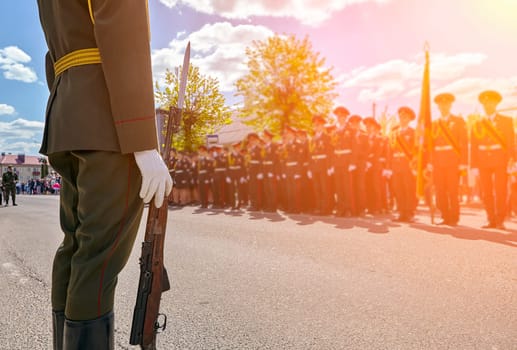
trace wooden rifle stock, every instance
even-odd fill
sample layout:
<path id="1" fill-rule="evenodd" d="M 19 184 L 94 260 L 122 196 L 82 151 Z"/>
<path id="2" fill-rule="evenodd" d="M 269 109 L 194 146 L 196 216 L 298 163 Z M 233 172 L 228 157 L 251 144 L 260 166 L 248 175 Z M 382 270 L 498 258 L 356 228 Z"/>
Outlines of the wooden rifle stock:
<path id="1" fill-rule="evenodd" d="M 130 339 L 130 345 L 140 345 L 142 349 L 149 350 L 156 349 L 156 334 L 165 330 L 167 321 L 166 315 L 159 312 L 161 294 L 171 288 L 167 272 L 163 265 L 164 249 L 168 209 L 167 198 L 159 209 L 154 204 L 154 200 L 150 201 L 144 240 L 140 260 L 140 276 L 136 303 L 134 311 Z M 169 167 L 169 156 L 173 133 L 177 129 L 182 110 L 172 107 L 169 112 L 165 142 L 162 155 L 165 162 Z M 163 322 L 159 323 L 161 318 Z"/>

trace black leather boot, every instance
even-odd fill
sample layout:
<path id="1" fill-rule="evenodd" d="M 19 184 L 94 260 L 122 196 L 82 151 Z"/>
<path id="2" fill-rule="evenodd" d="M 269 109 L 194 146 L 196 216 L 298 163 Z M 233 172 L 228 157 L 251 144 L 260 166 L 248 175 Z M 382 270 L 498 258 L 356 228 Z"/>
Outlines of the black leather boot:
<path id="1" fill-rule="evenodd" d="M 65 318 L 64 329 L 64 338 L 63 349 L 66 350 L 114 350 L 114 317 L 113 312 L 109 312 L 109 313 L 97 319 L 82 321 L 72 321 Z"/>
<path id="2" fill-rule="evenodd" d="M 53 323 L 53 350 L 62 350 L 63 348 L 63 332 L 65 316 L 63 311 L 52 311 Z"/>

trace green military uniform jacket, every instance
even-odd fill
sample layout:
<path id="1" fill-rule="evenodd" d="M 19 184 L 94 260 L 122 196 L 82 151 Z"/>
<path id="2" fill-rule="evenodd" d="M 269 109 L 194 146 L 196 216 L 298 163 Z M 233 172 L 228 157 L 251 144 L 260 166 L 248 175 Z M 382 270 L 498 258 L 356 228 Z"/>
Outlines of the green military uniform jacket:
<path id="1" fill-rule="evenodd" d="M 2 177 L 2 183 L 5 188 L 15 188 L 16 184 L 17 180 L 18 182 L 18 177 L 16 173 L 12 172 L 5 172 Z"/>
<path id="2" fill-rule="evenodd" d="M 146 0 L 38 0 L 41 22 L 49 49 L 46 59 L 47 82 L 51 91 L 46 112 L 46 120 L 42 146 L 40 152 L 46 154 L 63 151 L 86 150 L 113 151 L 127 153 L 157 148 L 157 140 L 149 38 L 149 20 Z M 54 65 L 57 60 L 74 51 L 98 47 L 102 63 L 72 67 L 55 77 Z M 131 37 L 126 33 L 134 33 Z"/>

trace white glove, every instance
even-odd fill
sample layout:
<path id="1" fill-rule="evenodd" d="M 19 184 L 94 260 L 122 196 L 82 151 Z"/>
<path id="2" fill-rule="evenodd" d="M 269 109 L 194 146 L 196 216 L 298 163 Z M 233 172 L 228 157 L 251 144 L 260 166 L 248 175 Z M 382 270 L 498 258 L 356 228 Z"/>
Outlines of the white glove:
<path id="1" fill-rule="evenodd" d="M 231 184 L 231 182 L 232 182 L 230 177 L 226 177 L 225 181 L 226 179 L 226 183 Z"/>
<path id="2" fill-rule="evenodd" d="M 330 167 L 329 169 L 328 167 L 327 174 L 329 176 L 331 176 L 334 172 L 334 167 Z"/>
<path id="3" fill-rule="evenodd" d="M 382 172 L 382 176 L 386 178 L 390 178 L 391 177 L 393 173 L 392 170 L 387 169 L 383 169 Z"/>
<path id="4" fill-rule="evenodd" d="M 260 173 L 257 175 L 257 179 L 259 180 L 262 180 L 264 177 L 262 173 Z"/>
<path id="5" fill-rule="evenodd" d="M 273 178 L 274 177 L 273 173 L 268 172 L 270 173 L 267 174 L 268 178 Z"/>
<path id="6" fill-rule="evenodd" d="M 295 180 L 297 180 L 301 178 L 301 175 L 297 174 L 295 174 L 294 177 Z"/>
<path id="7" fill-rule="evenodd" d="M 307 173 L 308 178 L 312 179 L 313 175 L 312 177 L 312 173 L 313 172 L 309 171 Z"/>
<path id="8" fill-rule="evenodd" d="M 351 172 L 355 170 L 356 170 L 357 166 L 356 168 L 356 165 L 352 164 L 350 164 L 348 168 L 348 171 Z"/>
<path id="9" fill-rule="evenodd" d="M 142 183 L 139 195 L 145 203 L 149 203 L 154 196 L 155 200 L 154 203 L 157 208 L 161 207 L 162 204 L 165 197 L 169 195 L 172 189 L 172 179 L 166 166 L 163 160 L 156 149 L 134 153 L 135 160 L 142 176 Z"/>
<path id="10" fill-rule="evenodd" d="M 368 170 L 372 167 L 372 163 L 370 162 L 366 162 L 366 170 Z"/>
<path id="11" fill-rule="evenodd" d="M 434 169 L 432 164 L 427 164 L 426 168 L 428 172 L 432 172 L 433 170 Z"/>
<path id="12" fill-rule="evenodd" d="M 247 181 L 245 177 L 241 177 L 240 179 L 240 183 L 243 184 L 247 182 L 245 181 Z"/>

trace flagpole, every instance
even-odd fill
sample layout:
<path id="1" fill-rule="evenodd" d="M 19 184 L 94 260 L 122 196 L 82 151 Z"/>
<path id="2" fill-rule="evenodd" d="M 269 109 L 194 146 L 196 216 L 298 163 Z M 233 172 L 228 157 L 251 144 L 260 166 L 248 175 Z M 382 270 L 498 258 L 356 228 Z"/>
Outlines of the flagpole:
<path id="1" fill-rule="evenodd" d="M 426 41 L 424 45 L 425 57 L 425 61 L 419 114 L 418 118 L 416 138 L 418 152 L 417 157 L 416 195 L 419 200 L 426 197 L 426 192 L 427 192 L 427 201 L 430 209 L 431 223 L 434 224 L 434 211 L 433 196 L 432 191 L 427 191 L 426 190 L 426 181 L 428 186 L 432 186 L 432 174 L 430 174 L 428 179 L 425 178 L 425 161 L 424 156 L 428 157 L 426 162 L 431 163 L 432 150 L 431 127 L 431 110 L 430 87 L 429 56 L 429 43 Z M 430 190 L 432 187 L 428 187 Z"/>

